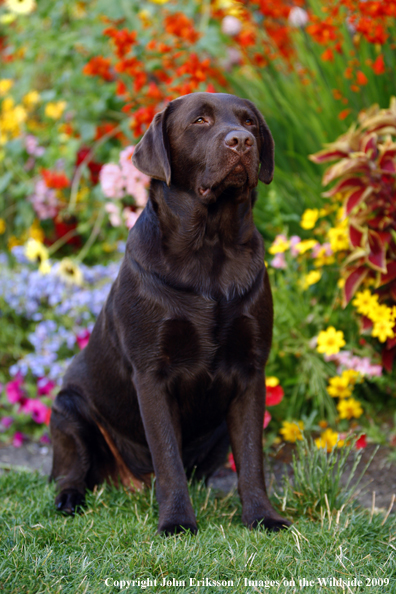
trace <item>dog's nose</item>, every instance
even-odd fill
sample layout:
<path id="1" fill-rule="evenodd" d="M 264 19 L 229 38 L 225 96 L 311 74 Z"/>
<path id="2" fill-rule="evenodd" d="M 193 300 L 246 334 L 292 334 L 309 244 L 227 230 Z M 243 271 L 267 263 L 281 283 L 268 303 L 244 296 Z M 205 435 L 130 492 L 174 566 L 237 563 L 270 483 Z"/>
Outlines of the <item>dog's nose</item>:
<path id="1" fill-rule="evenodd" d="M 244 130 L 239 131 L 235 130 L 228 133 L 225 138 L 225 143 L 227 147 L 240 154 L 245 153 L 253 145 L 254 141 L 254 137 L 248 132 Z"/>

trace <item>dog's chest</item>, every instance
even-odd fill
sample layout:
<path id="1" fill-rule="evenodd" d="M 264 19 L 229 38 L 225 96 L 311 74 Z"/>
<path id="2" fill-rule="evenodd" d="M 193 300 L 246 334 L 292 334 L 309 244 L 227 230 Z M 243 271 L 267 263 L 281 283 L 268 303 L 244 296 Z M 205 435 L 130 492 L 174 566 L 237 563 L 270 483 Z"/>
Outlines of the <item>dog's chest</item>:
<path id="1" fill-rule="evenodd" d="M 158 372 L 165 377 L 183 375 L 188 378 L 192 378 L 205 375 L 213 380 L 221 373 L 225 372 L 230 375 L 237 370 L 247 374 L 254 369 L 260 358 L 260 344 L 258 323 L 254 317 L 241 311 L 231 302 L 220 303 L 214 302 L 204 304 L 200 307 L 186 311 L 184 317 L 174 317 L 163 320 L 159 326 L 157 349 L 158 357 L 156 358 Z"/>

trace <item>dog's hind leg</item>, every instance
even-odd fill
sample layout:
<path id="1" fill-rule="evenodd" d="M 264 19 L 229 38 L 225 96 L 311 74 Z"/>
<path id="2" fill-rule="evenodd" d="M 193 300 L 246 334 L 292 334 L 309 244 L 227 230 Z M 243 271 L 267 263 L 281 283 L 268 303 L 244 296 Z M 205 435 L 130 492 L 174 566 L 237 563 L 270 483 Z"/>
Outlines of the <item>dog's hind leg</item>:
<path id="1" fill-rule="evenodd" d="M 114 460 L 102 435 L 94 421 L 89 416 L 86 403 L 82 396 L 73 390 L 65 388 L 57 395 L 52 410 L 50 426 L 53 448 L 53 465 L 50 479 L 56 481 L 58 494 L 54 502 L 58 509 L 73 515 L 76 507 L 83 505 L 86 488 L 92 489 L 94 485 L 102 482 L 111 471 L 112 464 Z"/>

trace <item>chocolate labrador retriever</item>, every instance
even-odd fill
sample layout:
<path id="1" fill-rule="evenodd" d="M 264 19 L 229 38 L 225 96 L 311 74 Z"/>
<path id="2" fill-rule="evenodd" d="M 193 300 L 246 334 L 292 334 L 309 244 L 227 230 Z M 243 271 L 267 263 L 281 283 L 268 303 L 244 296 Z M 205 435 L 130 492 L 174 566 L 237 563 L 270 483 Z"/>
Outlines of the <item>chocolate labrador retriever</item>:
<path id="1" fill-rule="evenodd" d="M 57 508 L 72 514 L 77 506 L 83 504 L 85 490 L 111 477 L 137 489 L 150 482 L 154 471 L 159 509 L 159 532 L 170 534 L 188 529 L 195 533 L 198 527 L 189 496 L 186 476 L 208 477 L 224 462 L 230 442 L 237 467 L 243 524 L 277 530 L 290 524 L 273 509 L 266 494 L 263 467 L 262 436 L 265 405 L 264 369 L 271 345 L 273 309 L 262 238 L 254 226 L 252 212 L 258 179 L 269 185 L 274 173 L 274 142 L 263 117 L 251 102 L 228 94 L 195 93 L 173 100 L 154 120 L 134 151 L 133 164 L 151 178 L 148 203 L 129 235 L 122 267 L 95 325 L 88 346 L 73 359 L 52 409 L 51 428 L 54 450 L 52 477 L 58 483 Z"/>

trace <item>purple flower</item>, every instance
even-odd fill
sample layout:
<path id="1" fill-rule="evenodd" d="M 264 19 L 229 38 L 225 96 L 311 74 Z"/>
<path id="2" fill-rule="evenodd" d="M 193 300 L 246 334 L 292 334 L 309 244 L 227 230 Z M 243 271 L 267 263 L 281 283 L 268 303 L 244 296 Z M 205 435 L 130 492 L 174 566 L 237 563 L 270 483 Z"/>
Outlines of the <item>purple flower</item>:
<path id="1" fill-rule="evenodd" d="M 0 422 L 2 426 L 7 430 L 14 421 L 14 419 L 10 416 L 6 416 L 2 418 Z"/>

